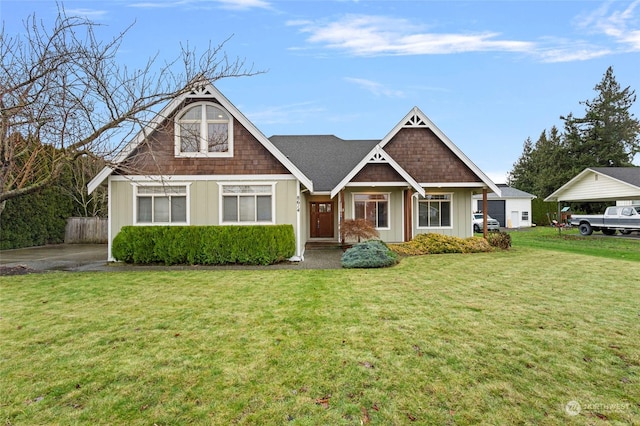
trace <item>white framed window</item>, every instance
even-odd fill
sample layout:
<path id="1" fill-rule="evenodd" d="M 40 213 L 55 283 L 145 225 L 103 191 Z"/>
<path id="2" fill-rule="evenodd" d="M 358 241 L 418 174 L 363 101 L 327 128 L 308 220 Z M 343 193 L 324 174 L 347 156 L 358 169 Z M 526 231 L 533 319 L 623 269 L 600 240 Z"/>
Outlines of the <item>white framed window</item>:
<path id="1" fill-rule="evenodd" d="M 230 183 L 228 184 L 221 184 L 221 213 L 222 223 L 237 224 L 274 223 L 275 219 L 274 191 L 275 183 L 262 184 Z"/>
<path id="2" fill-rule="evenodd" d="M 521 215 L 521 220 L 524 221 L 528 221 L 529 219 L 529 212 L 527 211 L 523 211 Z"/>
<path id="3" fill-rule="evenodd" d="M 426 197 L 419 197 L 418 202 L 418 228 L 448 228 L 452 227 L 452 194 L 426 194 Z"/>
<path id="4" fill-rule="evenodd" d="M 180 157 L 229 157 L 233 155 L 233 118 L 220 105 L 210 102 L 199 102 L 187 105 L 176 117 L 175 128 L 175 156 Z"/>
<path id="5" fill-rule="evenodd" d="M 135 191 L 135 223 L 140 224 L 188 224 L 188 190 L 186 185 L 137 185 Z"/>
<path id="6" fill-rule="evenodd" d="M 389 203 L 390 193 L 353 193 L 353 205 L 354 219 L 365 219 L 374 224 L 376 229 L 389 229 L 390 225 L 389 212 Z"/>

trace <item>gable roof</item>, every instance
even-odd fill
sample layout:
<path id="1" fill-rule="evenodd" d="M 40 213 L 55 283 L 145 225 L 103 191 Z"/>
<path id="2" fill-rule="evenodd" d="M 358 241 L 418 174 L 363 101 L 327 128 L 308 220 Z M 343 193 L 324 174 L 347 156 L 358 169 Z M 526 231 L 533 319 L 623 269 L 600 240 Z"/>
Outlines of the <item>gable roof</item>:
<path id="1" fill-rule="evenodd" d="M 387 162 L 402 176 L 406 179 L 417 192 L 424 196 L 424 189 L 399 165 L 384 151 L 384 147 L 392 140 L 401 129 L 409 127 L 428 128 L 436 135 L 443 144 L 475 174 L 486 187 L 500 196 L 501 192 L 497 185 L 476 166 L 418 107 L 414 107 L 385 137 L 364 156 L 357 166 L 334 187 L 331 192 L 332 198 L 338 193 L 368 164 L 378 162 Z"/>
<path id="2" fill-rule="evenodd" d="M 595 167 L 590 169 L 597 173 L 608 176 L 621 182 L 640 188 L 640 167 Z"/>
<path id="3" fill-rule="evenodd" d="M 288 158 L 299 167 L 302 172 L 313 181 L 313 189 L 317 192 L 329 192 L 338 184 L 341 178 L 348 174 L 369 151 L 377 144 L 380 140 L 345 140 L 332 135 L 306 135 L 292 136 L 274 135 L 268 139 Z"/>
<path id="4" fill-rule="evenodd" d="M 612 201 L 628 199 L 640 199 L 640 167 L 594 167 L 585 169 L 547 197 L 544 201 Z M 598 183 L 598 176 L 603 178 Z M 593 180 L 588 179 L 591 176 Z"/>
<path id="5" fill-rule="evenodd" d="M 145 139 L 149 135 L 161 125 L 164 120 L 174 112 L 182 103 L 186 99 L 190 97 L 205 98 L 214 98 L 241 124 L 288 170 L 304 185 L 313 192 L 313 182 L 299 170 L 293 162 L 286 156 L 231 103 L 219 90 L 210 83 L 198 89 L 181 95 L 171 101 L 141 130 L 137 134 L 116 156 L 112 162 L 117 166 L 126 160 Z M 115 167 L 107 166 L 92 179 L 87 186 L 89 194 L 93 192 L 106 178 L 114 172 Z"/>
<path id="6" fill-rule="evenodd" d="M 529 193 L 507 185 L 505 184 L 497 184 L 501 191 L 501 195 L 499 196 L 496 194 L 489 194 L 487 198 L 516 198 L 531 199 L 538 198 L 534 195 Z"/>

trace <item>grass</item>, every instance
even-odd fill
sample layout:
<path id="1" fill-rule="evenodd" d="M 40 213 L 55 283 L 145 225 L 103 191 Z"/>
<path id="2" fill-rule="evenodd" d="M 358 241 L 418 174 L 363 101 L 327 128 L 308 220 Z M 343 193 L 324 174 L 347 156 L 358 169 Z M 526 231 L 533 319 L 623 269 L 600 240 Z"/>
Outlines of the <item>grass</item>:
<path id="1" fill-rule="evenodd" d="M 221 424 L 346 424 L 640 424 L 640 285 L 640 264 L 633 261 L 536 248 L 514 239 L 514 248 L 507 252 L 405 258 L 397 267 L 376 270 L 180 271 L 93 273 L 54 273 L 0 278 L 0 384 L 0 421 L 6 424 Z M 580 414 L 570 417 L 564 408 L 569 401 L 581 403 Z"/>
<path id="2" fill-rule="evenodd" d="M 636 239 L 626 238 L 619 236 L 605 236 L 599 232 L 589 236 L 581 236 L 577 228 L 563 229 L 559 232 L 557 228 L 544 227 L 520 231 L 510 231 L 514 246 L 547 249 L 607 258 L 640 261 L 640 241 Z"/>

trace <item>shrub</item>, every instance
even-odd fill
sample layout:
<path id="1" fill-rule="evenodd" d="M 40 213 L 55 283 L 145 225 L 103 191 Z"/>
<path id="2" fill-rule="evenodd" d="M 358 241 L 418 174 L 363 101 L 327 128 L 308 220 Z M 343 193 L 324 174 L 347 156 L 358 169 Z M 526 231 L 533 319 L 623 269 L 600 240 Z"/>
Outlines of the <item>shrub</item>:
<path id="1" fill-rule="evenodd" d="M 487 240 L 491 246 L 499 248 L 504 250 L 508 250 L 511 246 L 511 235 L 505 232 L 498 232 L 492 233 L 487 236 Z"/>
<path id="2" fill-rule="evenodd" d="M 292 257 L 295 252 L 295 236 L 291 225 L 261 225 L 255 226 L 128 226 L 123 228 L 114 239 L 112 246 L 112 254 L 115 259 L 123 262 L 144 264 L 155 263 L 163 263 L 167 265 L 184 264 L 218 265 L 229 264 L 259 264 L 264 265 L 276 263 Z"/>
<path id="3" fill-rule="evenodd" d="M 491 245 L 483 238 L 478 237 L 462 238 L 434 233 L 428 233 L 426 234 L 420 234 L 416 236 L 410 242 L 389 245 L 390 249 L 399 254 L 404 255 L 421 255 L 432 254 L 455 253 L 469 253 L 488 252 L 492 251 Z"/>
<path id="4" fill-rule="evenodd" d="M 391 266 L 397 264 L 397 255 L 389 249 L 385 243 L 379 240 L 370 240 L 355 245 L 351 248 L 345 251 L 342 257 L 341 261 L 343 268 L 377 268 Z"/>
<path id="5" fill-rule="evenodd" d="M 343 242 L 349 239 L 353 239 L 359 242 L 373 238 L 379 237 L 379 234 L 374 225 L 369 221 L 365 219 L 346 219 L 340 225 L 340 234 Z"/>

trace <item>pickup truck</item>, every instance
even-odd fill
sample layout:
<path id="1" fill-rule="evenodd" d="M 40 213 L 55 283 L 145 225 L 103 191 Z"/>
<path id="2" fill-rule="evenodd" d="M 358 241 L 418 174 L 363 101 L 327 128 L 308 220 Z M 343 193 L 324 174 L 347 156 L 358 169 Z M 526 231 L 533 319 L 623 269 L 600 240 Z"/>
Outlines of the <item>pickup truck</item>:
<path id="1" fill-rule="evenodd" d="M 572 215 L 571 220 L 571 225 L 579 227 L 580 234 L 584 236 L 591 235 L 593 231 L 601 231 L 606 235 L 613 235 L 618 231 L 622 234 L 628 234 L 633 231 L 640 231 L 640 205 L 634 205 L 632 206 L 613 206 L 606 209 L 604 215 Z"/>

